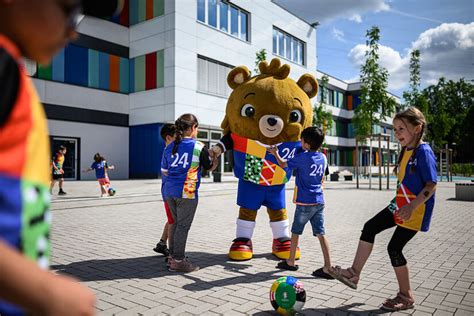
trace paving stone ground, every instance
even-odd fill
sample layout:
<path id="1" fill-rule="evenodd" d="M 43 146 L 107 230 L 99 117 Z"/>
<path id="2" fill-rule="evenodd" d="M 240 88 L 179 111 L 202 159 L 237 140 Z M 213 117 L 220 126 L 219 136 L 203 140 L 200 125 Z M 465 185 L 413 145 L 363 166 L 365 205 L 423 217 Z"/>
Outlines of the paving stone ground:
<path id="1" fill-rule="evenodd" d="M 274 269 L 277 261 L 271 254 L 272 237 L 265 209 L 259 211 L 253 242 L 255 258 L 246 262 L 232 262 L 227 259 L 228 248 L 235 235 L 235 223 L 238 211 L 236 204 L 236 181 L 225 176 L 223 183 L 213 183 L 206 180 L 201 186 L 198 210 L 188 238 L 187 256 L 202 269 L 190 274 L 174 274 L 167 271 L 163 258 L 151 251 L 161 234 L 165 220 L 159 180 L 142 180 L 112 181 L 118 195 L 111 198 L 99 198 L 98 184 L 92 181 L 66 182 L 67 197 L 53 197 L 53 249 L 52 268 L 58 272 L 75 276 L 95 292 L 97 299 L 96 307 L 98 315 L 236 315 L 244 314 L 263 315 L 274 314 L 268 298 L 269 288 L 274 280 L 289 273 Z M 454 183 L 439 183 L 432 225 L 429 233 L 418 233 L 404 251 L 410 267 L 412 284 L 417 302 L 415 309 L 395 314 L 434 315 L 474 315 L 474 203 L 454 200 Z M 386 231 L 377 236 L 374 250 L 363 272 L 358 291 L 351 290 L 338 282 L 318 279 L 311 276 L 312 271 L 322 266 L 322 256 L 319 244 L 308 225 L 301 239 L 302 258 L 299 262 L 300 270 L 290 274 L 302 280 L 308 297 L 302 313 L 310 315 L 380 314 L 379 305 L 397 292 L 397 285 L 386 249 L 393 230 Z M 325 192 L 326 197 L 325 224 L 330 243 L 333 263 L 347 267 L 352 261 L 361 229 L 365 221 L 382 209 L 393 196 L 393 190 L 369 190 L 365 180 L 358 191 L 354 182 L 327 182 Z M 287 206 L 291 223 L 295 207 L 291 202 L 293 182 L 287 185 Z"/>

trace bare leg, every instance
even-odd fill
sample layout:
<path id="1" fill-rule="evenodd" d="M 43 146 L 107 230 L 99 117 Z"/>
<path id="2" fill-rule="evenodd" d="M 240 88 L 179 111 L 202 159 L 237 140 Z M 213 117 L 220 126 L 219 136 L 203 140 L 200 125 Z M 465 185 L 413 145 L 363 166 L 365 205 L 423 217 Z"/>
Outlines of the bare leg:
<path id="1" fill-rule="evenodd" d="M 165 243 L 168 239 L 169 229 L 169 225 L 167 221 L 163 230 L 162 237 L 161 235 L 161 240 L 165 241 Z"/>
<path id="2" fill-rule="evenodd" d="M 60 178 L 58 182 L 59 186 L 59 190 L 61 191 L 63 187 L 63 185 L 64 179 L 62 178 Z"/>
<path id="3" fill-rule="evenodd" d="M 324 236 L 326 235 L 317 235 L 318 239 L 320 243 L 323 255 L 324 260 L 324 264 L 323 271 L 326 273 L 328 273 L 330 266 L 331 268 L 330 249 L 328 239 Z"/>
<path id="4" fill-rule="evenodd" d="M 51 182 L 50 189 L 51 194 L 52 192 L 52 191 L 56 182 L 56 180 L 52 180 Z"/>
<path id="5" fill-rule="evenodd" d="M 101 191 L 101 197 L 105 194 L 107 193 L 104 187 L 104 186 L 99 183 L 99 184 Z"/>
<path id="6" fill-rule="evenodd" d="M 408 297 L 414 300 L 413 292 L 412 292 L 410 284 L 409 275 L 409 270 L 407 265 L 406 265 L 398 267 L 394 267 L 394 270 L 398 281 L 399 287 L 399 292 L 407 297 Z"/>
<path id="7" fill-rule="evenodd" d="M 292 234 L 291 239 L 290 255 L 288 260 L 287 261 L 288 265 L 293 266 L 295 266 L 296 250 L 298 246 L 299 239 L 299 235 L 295 234 Z"/>
<path id="8" fill-rule="evenodd" d="M 358 276 L 361 272 L 372 251 L 373 247 L 373 244 L 360 240 L 358 246 L 357 250 L 352 266 L 352 267 Z"/>

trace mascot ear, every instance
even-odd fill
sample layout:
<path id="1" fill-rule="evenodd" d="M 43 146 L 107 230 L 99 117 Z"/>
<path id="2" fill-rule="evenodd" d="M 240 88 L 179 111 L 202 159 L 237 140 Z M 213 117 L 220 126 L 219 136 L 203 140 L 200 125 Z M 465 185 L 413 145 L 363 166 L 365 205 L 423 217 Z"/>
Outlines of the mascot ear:
<path id="1" fill-rule="evenodd" d="M 224 119 L 221 124 L 221 128 L 223 129 L 223 135 L 225 135 L 229 133 L 230 131 L 230 126 L 229 121 L 227 115 L 224 118 Z"/>
<path id="2" fill-rule="evenodd" d="M 316 80 L 312 75 L 308 74 L 303 74 L 299 79 L 297 83 L 298 86 L 307 94 L 310 99 L 317 95 L 318 89 L 318 84 Z"/>
<path id="3" fill-rule="evenodd" d="M 247 67 L 244 66 L 240 66 L 235 68 L 228 74 L 227 78 L 227 82 L 229 86 L 233 89 L 234 89 L 243 83 L 247 81 L 250 77 L 250 72 Z"/>

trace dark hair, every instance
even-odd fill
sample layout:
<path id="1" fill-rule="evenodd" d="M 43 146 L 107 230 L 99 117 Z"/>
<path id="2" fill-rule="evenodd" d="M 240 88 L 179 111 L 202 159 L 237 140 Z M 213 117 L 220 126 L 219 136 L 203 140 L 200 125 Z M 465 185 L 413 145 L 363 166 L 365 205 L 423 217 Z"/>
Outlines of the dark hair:
<path id="1" fill-rule="evenodd" d="M 407 124 L 407 123 L 415 127 L 421 125 L 421 131 L 417 140 L 416 145 L 411 155 L 409 161 L 410 159 L 410 163 L 416 155 L 417 149 L 423 138 L 424 132 L 426 128 L 427 123 L 425 118 L 422 112 L 418 108 L 414 107 L 409 107 L 402 111 L 397 113 L 392 121 L 400 120 Z M 402 147 L 401 151 L 398 158 L 397 164 L 394 169 L 394 173 L 397 174 L 399 170 L 398 169 L 406 149 L 405 147 Z M 410 174 L 414 172 L 415 168 L 412 162 L 410 168 Z"/>
<path id="2" fill-rule="evenodd" d="M 164 141 L 166 141 L 166 137 L 169 136 L 173 137 L 176 133 L 176 128 L 174 124 L 170 123 L 165 123 L 162 127 L 160 133 L 161 136 Z"/>
<path id="3" fill-rule="evenodd" d="M 172 155 L 176 154 L 177 149 L 179 144 L 182 140 L 184 132 L 189 129 L 195 126 L 198 126 L 198 121 L 195 115 L 188 113 L 189 114 L 184 114 L 179 117 L 175 122 L 176 132 L 176 138 L 174 142 L 174 146 L 172 151 Z"/>
<path id="4" fill-rule="evenodd" d="M 321 146 L 324 140 L 324 134 L 322 131 L 319 127 L 312 126 L 304 129 L 301 134 L 301 139 L 302 139 L 307 143 L 311 146 L 310 147 L 311 151 L 315 151 L 319 149 Z"/>
<path id="5" fill-rule="evenodd" d="M 95 162 L 99 163 L 103 161 L 104 160 L 106 159 L 104 157 L 99 154 L 101 153 L 97 153 L 93 156 L 95 157 L 93 158 Z"/>
<path id="6" fill-rule="evenodd" d="M 58 148 L 58 151 L 66 150 L 66 147 L 64 145 L 60 145 Z"/>

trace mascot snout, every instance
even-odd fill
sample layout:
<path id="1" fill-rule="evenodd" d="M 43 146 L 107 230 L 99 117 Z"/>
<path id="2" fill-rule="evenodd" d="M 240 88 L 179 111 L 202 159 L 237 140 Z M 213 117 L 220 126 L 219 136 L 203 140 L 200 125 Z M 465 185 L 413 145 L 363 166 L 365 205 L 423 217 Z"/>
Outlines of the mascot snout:
<path id="1" fill-rule="evenodd" d="M 284 123 L 282 119 L 278 116 L 276 115 L 265 115 L 260 118 L 259 123 L 259 128 L 261 132 L 265 137 L 269 138 L 273 138 L 279 135 L 280 134 L 284 127 Z"/>

